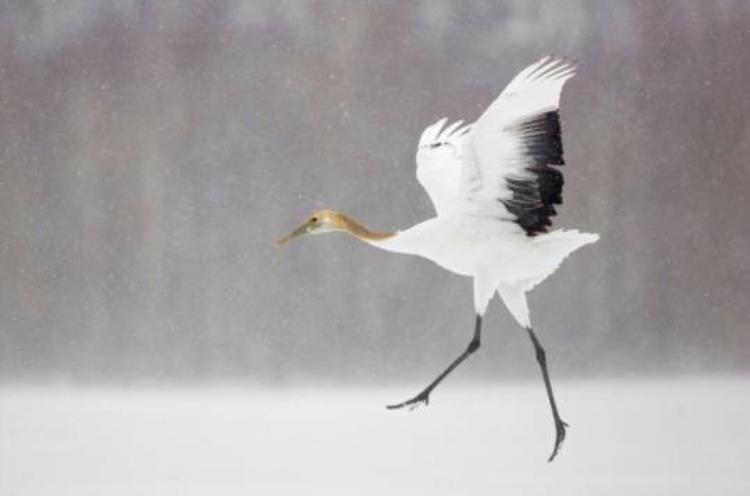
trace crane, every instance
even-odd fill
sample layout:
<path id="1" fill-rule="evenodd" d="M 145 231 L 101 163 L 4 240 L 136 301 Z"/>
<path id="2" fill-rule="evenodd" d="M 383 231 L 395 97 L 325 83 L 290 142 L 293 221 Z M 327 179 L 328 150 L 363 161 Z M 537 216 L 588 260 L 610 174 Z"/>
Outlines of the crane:
<path id="1" fill-rule="evenodd" d="M 559 167 L 564 165 L 559 114 L 559 103 L 563 85 L 575 74 L 576 66 L 567 60 L 547 56 L 523 69 L 474 123 L 466 125 L 459 121 L 448 124 L 445 118 L 427 127 L 420 137 L 416 156 L 418 180 L 428 194 L 437 214 L 432 218 L 396 233 L 370 230 L 350 216 L 331 209 L 317 210 L 299 227 L 279 241 L 280 246 L 304 234 L 343 232 L 380 249 L 427 258 L 448 271 L 473 278 L 474 314 L 473 337 L 465 350 L 423 390 L 408 400 L 387 406 L 390 410 L 428 404 L 432 392 L 449 374 L 480 347 L 483 315 L 496 292 L 517 322 L 524 328 L 532 343 L 545 386 L 555 428 L 555 443 L 548 461 L 554 460 L 565 438 L 567 424 L 560 416 L 550 380 L 546 354 L 531 324 L 526 294 L 555 271 L 566 257 L 579 248 L 599 240 L 599 235 L 571 230 L 550 230 L 552 217 L 556 214 L 555 205 L 562 203 L 563 176 Z"/>

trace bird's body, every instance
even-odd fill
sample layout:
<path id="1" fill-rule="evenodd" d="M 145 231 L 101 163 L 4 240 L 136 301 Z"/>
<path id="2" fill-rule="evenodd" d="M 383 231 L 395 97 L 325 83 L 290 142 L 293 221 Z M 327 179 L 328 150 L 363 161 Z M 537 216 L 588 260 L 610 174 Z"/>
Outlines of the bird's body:
<path id="1" fill-rule="evenodd" d="M 332 210 L 320 210 L 280 243 L 302 234 L 342 231 L 381 249 L 424 257 L 451 272 L 472 278 L 476 316 L 473 337 L 467 349 L 436 379 L 415 397 L 388 408 L 399 408 L 428 402 L 430 393 L 442 380 L 480 346 L 482 318 L 492 297 L 498 293 L 511 313 L 530 336 L 543 376 L 556 427 L 556 442 L 550 460 L 555 457 L 564 438 L 566 425 L 559 416 L 547 370 L 546 355 L 531 326 L 526 293 L 555 271 L 566 257 L 582 246 L 596 241 L 599 235 L 569 230 L 548 231 L 556 204 L 562 203 L 563 175 L 557 168 L 564 164 L 558 109 L 563 84 L 574 75 L 574 66 L 564 61 L 544 58 L 520 72 L 474 124 L 463 126 L 461 121 L 446 126 L 446 118 L 423 131 L 417 150 L 417 178 L 429 195 L 437 216 L 401 231 L 389 233 L 371 231 L 350 217 Z"/>
<path id="2" fill-rule="evenodd" d="M 458 215 L 446 215 L 429 219 L 397 233 L 393 237 L 370 243 L 380 248 L 395 252 L 416 255 L 430 260 L 445 269 L 460 275 L 473 276 L 489 264 L 496 265 L 499 259 L 506 257 L 527 243 L 525 239 L 507 235 L 514 230 L 512 226 L 499 224 L 490 220 L 479 218 L 470 222 Z"/>
<path id="3" fill-rule="evenodd" d="M 467 219 L 460 216 L 447 215 L 432 218 L 382 240 L 364 240 L 376 247 L 398 253 L 416 255 L 430 260 L 445 269 L 456 274 L 475 278 L 486 278 L 491 286 L 496 287 L 502 285 L 518 287 L 524 291 L 530 290 L 555 270 L 566 256 L 581 245 L 595 241 L 595 235 L 581 233 L 577 231 L 559 230 L 532 237 L 527 236 L 516 226 L 484 218 Z M 486 295 L 475 294 L 475 305 L 478 310 L 487 307 Z"/>

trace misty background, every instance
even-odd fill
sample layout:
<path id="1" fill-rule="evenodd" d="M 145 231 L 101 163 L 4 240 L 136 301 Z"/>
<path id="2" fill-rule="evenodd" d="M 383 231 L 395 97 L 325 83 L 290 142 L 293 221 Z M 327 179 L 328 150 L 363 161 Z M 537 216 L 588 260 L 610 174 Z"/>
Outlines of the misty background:
<path id="1" fill-rule="evenodd" d="M 750 131 L 750 3 L 742 1 L 642 1 L 366 2 L 230 1 L 162 2 L 73 0 L 0 3 L 0 380 L 129 381 L 244 381 L 274 384 L 307 381 L 413 381 L 414 391 L 466 346 L 474 325 L 471 283 L 421 259 L 384 253 L 340 235 L 303 239 L 281 250 L 274 243 L 318 207 L 336 207 L 375 229 L 400 229 L 434 215 L 428 199 L 416 180 L 414 157 L 420 131 L 441 117 L 474 120 L 519 70 L 549 52 L 579 61 L 579 74 L 566 85 L 561 104 L 566 159 L 564 201 L 554 225 L 601 233 L 602 241 L 577 253 L 531 295 L 532 318 L 549 355 L 554 376 L 600 376 L 747 371 L 750 365 L 748 230 Z M 496 300 L 487 315 L 483 350 L 457 374 L 466 378 L 538 377 L 529 340 Z"/>

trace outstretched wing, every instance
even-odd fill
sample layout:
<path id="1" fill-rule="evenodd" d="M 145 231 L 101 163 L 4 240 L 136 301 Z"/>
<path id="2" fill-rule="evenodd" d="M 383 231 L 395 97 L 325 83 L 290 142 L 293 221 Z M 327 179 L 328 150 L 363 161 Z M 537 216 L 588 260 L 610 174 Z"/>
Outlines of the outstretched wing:
<path id="1" fill-rule="evenodd" d="M 529 236 L 546 231 L 551 224 L 550 217 L 556 215 L 554 205 L 562 203 L 563 175 L 557 167 L 564 164 L 558 112 L 560 96 L 564 83 L 575 74 L 575 66 L 564 60 L 545 57 L 522 71 L 514 78 L 472 127 L 462 144 L 461 157 L 460 191 L 462 214 L 486 216 L 517 222 Z"/>
<path id="2" fill-rule="evenodd" d="M 446 126 L 447 119 L 442 119 L 425 129 L 420 138 L 416 157 L 417 165 L 417 178 L 428 194 L 438 215 L 457 210 L 460 198 L 458 194 L 461 174 L 461 159 L 462 143 L 471 126 L 462 126 L 462 121 L 458 121 Z"/>

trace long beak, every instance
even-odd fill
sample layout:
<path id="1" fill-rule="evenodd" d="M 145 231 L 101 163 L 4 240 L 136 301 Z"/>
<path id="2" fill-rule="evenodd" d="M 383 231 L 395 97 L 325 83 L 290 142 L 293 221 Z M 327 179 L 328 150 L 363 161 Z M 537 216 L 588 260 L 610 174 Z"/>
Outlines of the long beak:
<path id="1" fill-rule="evenodd" d="M 293 239 L 300 236 L 309 233 L 310 222 L 306 222 L 300 226 L 292 232 L 286 236 L 282 238 L 277 242 L 279 246 L 281 246 L 287 243 Z"/>

